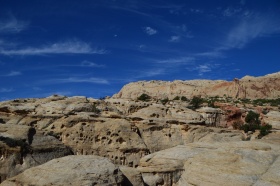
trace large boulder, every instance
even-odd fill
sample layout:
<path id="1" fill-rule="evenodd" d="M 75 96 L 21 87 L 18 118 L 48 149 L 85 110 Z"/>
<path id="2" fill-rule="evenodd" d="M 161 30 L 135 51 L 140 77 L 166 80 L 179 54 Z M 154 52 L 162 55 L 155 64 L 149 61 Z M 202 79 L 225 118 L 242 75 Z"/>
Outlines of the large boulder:
<path id="1" fill-rule="evenodd" d="M 194 143 L 182 146 L 178 146 L 148 155 L 142 158 L 137 169 L 142 173 L 145 183 L 150 186 L 159 184 L 168 186 L 175 185 L 181 186 L 186 185 L 261 185 L 280 185 L 280 172 L 276 169 L 280 166 L 279 155 L 280 157 L 279 146 L 277 143 L 257 141 L 251 141 L 249 142 L 210 143 Z"/>
<path id="2" fill-rule="evenodd" d="M 0 186 L 17 186 L 34 185 L 38 186 L 51 185 L 71 185 L 75 186 L 86 185 L 102 185 L 106 186 L 113 185 L 121 185 L 124 180 L 123 175 L 117 166 L 112 163 L 106 158 L 101 157 L 92 155 L 84 156 L 86 155 L 79 155 L 77 156 L 68 156 L 52 160 L 42 165 L 35 167 L 29 169 L 18 175 L 3 182 Z"/>
<path id="3" fill-rule="evenodd" d="M 0 183 L 7 178 L 14 176 L 31 167 L 39 165 L 44 163 L 55 158 L 61 157 L 72 154 L 71 150 L 64 145 L 57 139 L 51 136 L 45 136 L 39 133 L 35 134 L 36 130 L 32 127 L 21 125 L 16 125 L 0 124 L 0 159 Z"/>

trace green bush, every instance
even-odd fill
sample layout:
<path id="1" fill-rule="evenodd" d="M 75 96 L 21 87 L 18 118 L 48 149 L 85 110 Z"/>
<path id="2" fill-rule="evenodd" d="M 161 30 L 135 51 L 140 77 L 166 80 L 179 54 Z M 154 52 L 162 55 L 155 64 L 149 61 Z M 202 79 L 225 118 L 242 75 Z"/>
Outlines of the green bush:
<path id="1" fill-rule="evenodd" d="M 138 97 L 137 100 L 142 101 L 150 101 L 151 97 L 148 95 L 144 93 Z"/>
<path id="2" fill-rule="evenodd" d="M 256 113 L 252 111 L 249 111 L 249 112 L 245 118 L 245 120 L 247 123 L 241 126 L 240 129 L 247 133 L 249 131 L 255 132 L 255 130 L 260 130 L 260 134 L 259 137 L 260 137 L 264 136 L 268 134 L 272 128 L 272 126 L 268 124 L 266 125 L 261 126 L 260 123 L 261 123 L 259 119 L 259 114 Z"/>
<path id="3" fill-rule="evenodd" d="M 190 102 L 190 107 L 191 105 L 190 109 L 191 108 L 194 110 L 200 107 L 201 105 L 204 101 L 204 99 L 200 97 L 196 96 L 194 96 Z"/>
<path id="4" fill-rule="evenodd" d="M 261 126 L 260 127 L 260 134 L 261 136 L 265 136 L 265 135 L 269 134 L 270 130 L 272 129 L 272 125 L 268 124 L 267 125 Z"/>
<path id="5" fill-rule="evenodd" d="M 261 123 L 259 119 L 260 114 L 259 116 L 259 114 L 252 111 L 249 111 L 245 118 L 245 122 L 251 125 L 259 125 Z"/>
<path id="6" fill-rule="evenodd" d="M 251 124 L 247 124 L 247 123 L 243 125 L 239 128 L 242 130 L 246 133 L 249 131 L 255 132 L 255 130 L 257 130 L 261 127 L 259 125 Z"/>

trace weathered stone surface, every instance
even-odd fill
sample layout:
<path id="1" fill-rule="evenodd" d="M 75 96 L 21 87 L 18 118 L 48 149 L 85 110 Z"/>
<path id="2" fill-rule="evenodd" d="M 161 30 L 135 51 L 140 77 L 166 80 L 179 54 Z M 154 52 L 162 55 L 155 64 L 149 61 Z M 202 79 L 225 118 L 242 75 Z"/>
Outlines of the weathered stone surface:
<path id="1" fill-rule="evenodd" d="M 2 137 L 11 138 L 16 145 L 10 146 L 5 143 L 0 142 L 0 151 L 4 158 L 0 160 L 1 182 L 7 178 L 18 174 L 31 167 L 40 165 L 53 159 L 71 154 L 80 155 L 97 155 L 109 158 L 114 164 L 122 165 L 121 169 L 126 177 L 122 185 L 168 185 L 197 183 L 202 185 L 212 179 L 210 168 L 218 168 L 212 172 L 223 170 L 222 165 L 235 161 L 236 165 L 229 165 L 228 172 L 221 173 L 221 178 L 215 181 L 221 185 L 224 178 L 230 176 L 240 180 L 235 183 L 243 184 L 242 180 L 253 180 L 257 185 L 277 183 L 278 179 L 277 165 L 263 163 L 265 168 L 275 172 L 270 174 L 252 172 L 245 174 L 241 164 L 251 166 L 251 162 L 255 161 L 255 156 L 259 156 L 264 159 L 276 156 L 275 162 L 278 163 L 275 145 L 280 143 L 280 137 L 275 130 L 260 141 L 257 136 L 258 132 L 247 134 L 232 129 L 232 124 L 237 121 L 243 124 L 248 110 L 254 110 L 261 114 L 262 123 L 274 123 L 272 128 L 277 129 L 279 118 L 278 108 L 267 105 L 263 107 L 257 107 L 251 104 L 240 103 L 236 98 L 252 98 L 255 93 L 257 98 L 274 94 L 278 95 L 278 82 L 274 82 L 278 78 L 278 74 L 260 78 L 247 77 L 241 80 L 236 79 L 232 82 L 203 80 L 187 81 L 163 82 L 156 81 L 135 83 L 126 87 L 114 98 L 107 98 L 103 100 L 99 100 L 83 97 L 52 96 L 47 98 L 37 99 L 23 99 L 8 101 L 0 103 L 0 129 Z M 178 95 L 190 98 L 195 95 L 210 96 L 220 96 L 220 102 L 214 104 L 217 108 L 208 107 L 206 102 L 198 110 L 189 110 L 189 101 L 171 100 Z M 196 176 L 204 163 L 208 166 L 203 176 L 195 180 L 185 176 L 189 174 Z M 154 98 L 147 102 L 134 99 L 143 93 L 147 93 Z M 187 173 L 186 163 L 192 164 L 192 159 L 197 166 L 189 166 L 191 173 Z M 35 129 L 37 134 L 29 138 L 30 129 Z M 255 141 L 245 142 L 253 147 L 245 146 L 241 141 L 245 139 Z M 270 88 L 264 87 L 264 83 L 276 83 Z M 244 176 L 236 175 L 235 169 L 239 169 Z M 163 103 L 161 99 L 169 97 L 169 101 Z M 221 157 L 221 162 L 216 165 L 217 157 Z M 268 144 L 271 148 L 261 148 Z M 207 159 L 208 153 L 213 162 Z M 260 142 L 261 147 L 254 145 Z M 139 163 L 141 158 L 145 159 Z M 8 133 L 6 128 L 10 128 Z M 251 176 L 256 173 L 255 177 Z"/>
<path id="2" fill-rule="evenodd" d="M 239 80 L 235 79 L 231 82 L 219 80 L 214 81 L 208 80 L 201 80 L 179 81 L 168 82 L 160 81 L 142 81 L 128 84 L 123 87 L 120 92 L 114 95 L 113 98 L 135 99 L 143 93 L 146 93 L 154 98 L 161 99 L 167 98 L 172 99 L 176 96 L 185 96 L 189 98 L 197 95 L 208 96 L 221 96 L 226 95 L 235 98 L 248 98 L 252 99 L 263 98 L 278 98 L 280 95 L 280 72 L 264 76 L 260 77 L 245 77 Z"/>
<path id="3" fill-rule="evenodd" d="M 128 185 L 139 186 L 144 186 L 144 182 L 142 177 L 141 172 L 140 173 L 137 169 L 125 166 L 121 166 L 119 167 L 121 171 L 128 180 L 130 182 L 125 184 L 128 186 Z"/>
<path id="4" fill-rule="evenodd" d="M 72 127 L 66 128 L 62 136 L 63 143 L 72 148 L 75 154 L 82 154 L 84 155 L 93 154 L 102 156 L 107 157 L 117 164 L 130 166 L 134 167 L 138 165 L 139 159 L 148 153 L 148 149 L 143 141 L 136 131 L 134 131 L 131 124 L 127 120 L 121 119 L 107 119 L 106 121 L 93 123 L 81 122 Z"/>
<path id="5" fill-rule="evenodd" d="M 266 123 L 272 125 L 272 127 L 275 129 L 279 129 L 280 131 L 280 112 L 278 111 L 271 111 L 267 113 L 264 117 L 265 124 Z"/>
<path id="6" fill-rule="evenodd" d="M 29 138 L 32 138 L 35 133 L 33 134 L 31 134 L 31 132 L 32 128 L 28 126 L 17 125 L 1 124 L 0 125 L 0 133 L 1 137 L 10 138 L 12 139 L 25 141 L 27 142 Z"/>
<path id="7" fill-rule="evenodd" d="M 48 161 L 55 158 L 62 157 L 68 155 L 72 153 L 70 149 L 66 148 L 60 141 L 55 138 L 51 136 L 44 136 L 41 134 L 35 134 L 36 132 L 34 128 L 28 126 L 20 125 L 16 125 L 0 124 L 0 159 L 0 183 L 7 178 L 14 176 L 31 167 L 39 165 Z"/>
<path id="8" fill-rule="evenodd" d="M 85 185 L 121 185 L 123 181 L 123 175 L 117 166 L 116 166 L 107 159 L 102 157 L 91 155 L 86 156 L 80 155 L 78 156 L 68 156 L 52 160 L 42 165 L 35 167 L 29 169 L 18 175 L 3 182 L 0 186 L 12 186 L 35 185 L 41 186 L 46 185 L 72 185 L 76 186 Z"/>
<path id="9" fill-rule="evenodd" d="M 276 167 L 279 166 L 279 160 L 280 154 L 279 149 L 279 145 L 276 143 L 261 141 L 251 141 L 249 142 L 212 143 L 194 143 L 183 146 L 179 146 L 169 149 L 157 152 L 144 157 L 140 160 L 140 164 L 137 169 L 142 173 L 144 181 L 145 175 L 147 178 L 145 183 L 149 185 L 156 185 L 161 180 L 161 185 L 173 185 L 175 184 L 179 186 L 184 185 L 252 185 L 254 184 L 259 185 L 263 183 L 270 185 L 280 185 L 279 172 Z M 156 180 L 150 179 L 152 174 L 158 177 Z"/>

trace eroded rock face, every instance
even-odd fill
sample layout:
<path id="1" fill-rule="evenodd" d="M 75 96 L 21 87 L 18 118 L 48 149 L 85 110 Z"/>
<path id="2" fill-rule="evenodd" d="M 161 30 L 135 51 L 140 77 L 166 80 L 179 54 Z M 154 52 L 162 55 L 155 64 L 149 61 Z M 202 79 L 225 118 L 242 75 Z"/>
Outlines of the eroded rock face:
<path id="1" fill-rule="evenodd" d="M 218 169 L 212 172 L 218 175 L 220 170 L 224 170 L 221 166 L 228 163 L 237 162 L 235 166 L 229 166 L 228 172 L 222 173 L 221 180 L 217 179 L 215 183 L 222 185 L 225 177 L 232 175 L 240 181 L 235 182 L 242 185 L 244 180 L 254 180 L 254 184 L 262 184 L 277 182 L 277 170 L 272 179 L 260 170 L 256 172 L 249 170 L 248 177 L 241 164 L 251 166 L 251 162 L 267 159 L 263 166 L 270 170 L 275 171 L 277 165 L 273 165 L 271 158 L 278 156 L 274 143 L 270 144 L 264 141 L 258 146 L 256 145 L 259 141 L 257 132 L 248 136 L 240 131 L 231 129 L 231 125 L 237 121 L 243 122 L 248 111 L 255 109 L 232 103 L 221 103 L 218 109 L 204 106 L 196 110 L 188 109 L 189 103 L 185 101 L 171 100 L 164 104 L 159 100 L 153 100 L 148 102 L 126 99 L 112 99 L 98 100 L 82 97 L 51 96 L 47 98 L 39 99 L 12 100 L 0 103 L 0 128 L 2 139 L 12 138 L 17 145 L 13 146 L 0 142 L 0 152 L 4 155 L 0 162 L 1 181 L 18 174 L 27 169 L 48 162 L 53 159 L 73 154 L 78 156 L 85 155 L 96 155 L 105 157 L 116 165 L 121 165 L 121 169 L 126 177 L 124 182 L 116 183 L 124 185 L 157 185 L 194 184 L 203 185 L 212 181 L 211 167 Z M 198 91 L 197 86 L 201 88 L 207 84 L 213 86 L 219 91 L 233 83 L 202 81 L 178 82 L 178 85 L 173 85 L 168 88 L 163 81 L 158 84 L 162 89 L 155 94 L 167 97 L 177 96 L 176 91 L 185 96 L 189 94 L 188 89 L 180 92 L 184 84 L 193 89 L 192 95 Z M 266 108 L 269 112 L 260 116 L 262 123 L 271 123 L 277 130 L 277 123 L 280 119 L 275 108 Z M 199 174 L 199 169 L 203 169 L 204 163 L 208 166 L 203 176 L 198 176 L 195 180 L 186 176 Z M 19 178 L 15 177 L 19 184 L 24 184 L 27 179 L 26 175 Z M 263 139 L 270 140 L 280 139 L 279 135 L 272 135 Z M 236 88 L 245 85 L 235 80 Z M 214 165 L 218 158 L 214 157 L 222 157 L 221 162 Z M 155 89 L 152 82 L 147 91 Z M 244 78 L 249 82 L 257 80 L 253 78 Z M 254 142 L 247 142 L 244 146 L 243 140 L 254 140 Z M 256 108 L 256 112 L 261 113 L 262 109 Z M 52 184 L 62 184 L 55 180 Z M 207 159 L 208 153 L 213 161 Z M 234 172 L 240 167 L 240 172 Z M 192 166 L 193 159 L 196 166 Z M 246 175 L 241 177 L 238 173 Z M 78 181 L 73 183 L 78 185 Z M 277 158 L 273 159 L 278 162 Z"/>
<path id="2" fill-rule="evenodd" d="M 4 102 L 0 104 L 0 108 L 6 108 L 8 105 L 12 105 L 13 109 L 26 114 L 19 114 L 9 111 L 4 112 L 4 109 L 0 112 L 0 116 L 6 125 L 16 124 L 19 126 L 32 126 L 46 135 L 51 135 L 60 140 L 73 151 L 74 154 L 81 155 L 97 155 L 106 157 L 116 164 L 133 167 L 137 167 L 141 157 L 151 153 L 173 147 L 177 145 L 182 145 L 198 141 L 221 141 L 242 140 L 243 135 L 241 132 L 207 128 L 209 122 L 209 118 L 206 113 L 210 109 L 205 109 L 199 112 L 187 109 L 184 102 L 171 102 L 165 105 L 153 102 L 130 102 L 112 99 L 103 101 L 77 97 L 68 98 L 60 96 L 52 96 L 52 97 L 40 99 L 33 99 Z M 30 105 L 35 104 L 29 109 L 25 109 L 25 104 Z M 221 115 L 221 110 L 214 109 L 217 113 Z M 99 113 L 94 112 L 99 108 Z M 96 110 L 88 110 L 93 108 L 94 106 Z M 24 108 L 24 112 L 19 110 Z M 202 125 L 201 127 L 196 125 Z"/>
<path id="3" fill-rule="evenodd" d="M 114 163 L 121 165 L 125 165 L 133 167 L 137 166 L 140 158 L 149 153 L 145 144 L 141 138 L 135 130 L 134 132 L 132 126 L 127 120 L 121 119 L 110 119 L 104 122 L 86 123 L 79 123 L 72 127 L 66 129 L 62 136 L 62 140 L 66 145 L 71 147 L 75 154 L 84 154 L 82 155 L 94 154 L 110 158 Z"/>
<path id="4" fill-rule="evenodd" d="M 46 185 L 72 185 L 76 186 L 85 185 L 122 185 L 124 180 L 123 175 L 117 166 L 116 166 L 107 159 L 102 157 L 91 155 L 85 156 L 79 155 L 77 156 L 68 156 L 52 160 L 42 165 L 35 167 L 29 169 L 18 175 L 3 182 L 0 186 L 12 186 L 35 185 L 41 186 Z"/>
<path id="5" fill-rule="evenodd" d="M 10 177 L 14 176 L 31 167 L 39 165 L 44 163 L 55 158 L 62 157 L 71 154 L 71 150 L 64 145 L 57 139 L 51 136 L 45 136 L 41 134 L 35 134 L 36 132 L 34 128 L 27 126 L 22 125 L 18 125 L 0 124 L 0 162 L 0 183 L 6 179 Z"/>
<path id="6" fill-rule="evenodd" d="M 274 170 L 279 164 L 279 145 L 271 142 L 231 142 L 229 143 L 194 143 L 182 146 L 173 147 L 173 148 L 157 152 L 144 157 L 140 160 L 140 164 L 137 169 L 142 173 L 145 183 L 149 185 L 176 185 L 180 186 L 187 185 L 254 185 L 252 184 L 260 185 L 264 184 L 271 185 L 280 185 L 279 172 Z"/>
<path id="7" fill-rule="evenodd" d="M 180 81 L 167 82 L 161 81 L 145 81 L 130 83 L 124 86 L 121 91 L 113 96 L 115 98 L 132 99 L 134 100 L 138 97 L 143 93 L 145 93 L 155 98 L 159 99 L 163 99 L 167 97 L 172 100 L 176 96 L 181 96 L 192 97 L 197 95 L 208 96 L 226 95 L 235 98 L 247 98 L 251 99 L 264 98 L 278 98 L 280 95 L 280 72 L 260 77 L 252 77 L 246 76 L 240 80 L 236 79 L 230 82 L 226 81 L 218 80 L 214 81 L 208 80 L 202 80 Z"/>

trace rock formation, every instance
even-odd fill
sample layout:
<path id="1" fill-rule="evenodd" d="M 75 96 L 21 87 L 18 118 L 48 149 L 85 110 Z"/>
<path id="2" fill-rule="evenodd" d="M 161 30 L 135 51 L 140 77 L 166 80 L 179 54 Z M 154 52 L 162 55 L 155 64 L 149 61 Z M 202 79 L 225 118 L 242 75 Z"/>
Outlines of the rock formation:
<path id="1" fill-rule="evenodd" d="M 225 185 L 229 179 L 231 185 L 279 185 L 279 172 L 277 168 L 279 163 L 280 126 L 279 105 L 265 103 L 260 104 L 240 98 L 279 98 L 279 73 L 260 77 L 246 77 L 232 82 L 203 80 L 166 82 L 158 81 L 132 83 L 127 85 L 117 94 L 111 98 L 100 100 L 80 96 L 68 97 L 55 95 L 45 98 L 19 99 L 0 102 L 0 181 L 1 185 L 67 185 L 71 183 L 75 185 L 97 184 L 102 185 L 163 185 L 167 186 L 176 185 Z M 245 116 L 251 111 L 260 114 L 261 125 L 272 124 L 272 132 L 261 139 L 261 131 L 243 131 L 233 129 L 245 123 Z M 200 109 L 191 108 L 189 99 L 196 95 L 209 98 L 210 102 L 201 104 Z M 143 92 L 153 97 L 148 101 L 141 101 L 137 99 Z M 177 96 L 185 96 L 185 100 L 172 99 Z"/>
<path id="2" fill-rule="evenodd" d="M 251 99 L 266 98 L 278 98 L 280 95 L 280 72 L 271 74 L 261 77 L 256 77 L 246 76 L 241 79 L 235 79 L 231 82 L 220 80 L 197 80 L 183 81 L 177 80 L 172 82 L 158 81 L 142 81 L 128 84 L 123 87 L 120 92 L 112 96 L 115 98 L 130 99 L 134 100 L 142 94 L 145 93 L 154 98 L 158 99 L 162 99 L 167 98 L 172 99 L 177 96 L 182 96 L 191 97 L 199 95 L 204 97 L 209 96 L 215 97 L 216 95 L 221 96 L 225 95 L 229 97 L 236 98 L 247 98 Z"/>
<path id="3" fill-rule="evenodd" d="M 52 160 L 42 165 L 35 167 L 31 168 L 20 174 L 3 182 L 0 186 L 15 186 L 36 185 L 40 186 L 51 185 L 71 185 L 75 186 L 86 185 L 120 185 L 124 184 L 124 179 L 123 175 L 117 167 L 107 159 L 97 156 L 90 155 L 88 156 L 69 156 Z"/>

